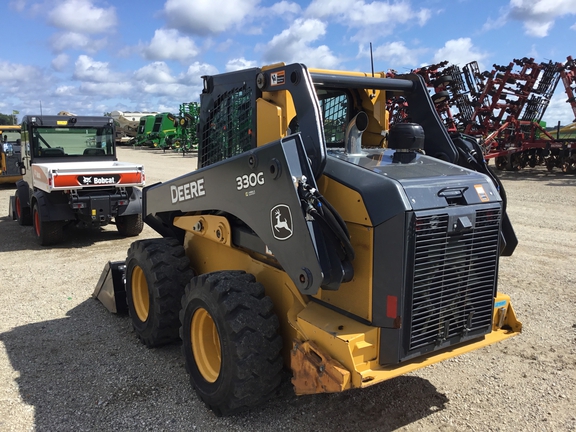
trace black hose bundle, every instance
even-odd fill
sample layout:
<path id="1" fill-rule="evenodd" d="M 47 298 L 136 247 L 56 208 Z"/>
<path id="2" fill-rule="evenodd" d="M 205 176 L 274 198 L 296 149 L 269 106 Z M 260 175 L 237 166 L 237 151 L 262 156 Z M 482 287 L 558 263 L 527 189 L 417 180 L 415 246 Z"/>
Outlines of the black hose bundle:
<path id="1" fill-rule="evenodd" d="M 350 234 L 344 221 L 338 213 L 333 207 L 317 190 L 306 183 L 301 181 L 299 184 L 299 195 L 302 203 L 307 215 L 319 223 L 322 230 L 328 237 L 336 247 L 336 250 L 341 261 L 351 262 L 355 258 L 355 253 L 350 240 Z"/>

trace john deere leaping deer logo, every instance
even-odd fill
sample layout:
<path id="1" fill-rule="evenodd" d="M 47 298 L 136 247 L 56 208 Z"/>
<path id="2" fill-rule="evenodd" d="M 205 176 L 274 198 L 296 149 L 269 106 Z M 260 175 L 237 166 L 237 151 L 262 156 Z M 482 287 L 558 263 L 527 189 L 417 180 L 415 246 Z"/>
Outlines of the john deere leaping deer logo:
<path id="1" fill-rule="evenodd" d="M 292 222 L 292 218 L 290 208 L 284 204 L 280 204 L 273 207 L 270 213 L 271 219 L 271 224 L 273 236 L 278 240 L 286 240 L 292 236 L 293 232 Z"/>

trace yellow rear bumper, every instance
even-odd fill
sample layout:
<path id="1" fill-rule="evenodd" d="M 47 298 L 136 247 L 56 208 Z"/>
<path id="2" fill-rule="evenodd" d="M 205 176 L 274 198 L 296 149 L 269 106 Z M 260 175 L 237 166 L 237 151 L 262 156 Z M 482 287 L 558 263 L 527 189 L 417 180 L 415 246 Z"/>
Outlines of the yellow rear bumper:
<path id="1" fill-rule="evenodd" d="M 337 392 L 349 389 L 366 387 L 475 350 L 516 335 L 521 331 L 522 325 L 517 319 L 508 296 L 499 293 L 495 300 L 492 332 L 480 338 L 440 350 L 399 364 L 388 366 L 381 366 L 378 361 L 379 343 L 379 329 L 361 323 L 315 303 L 309 303 L 305 309 L 298 314 L 297 323 L 299 338 L 294 341 L 291 357 L 291 366 L 294 376 L 292 380 L 296 394 L 308 394 L 326 392 Z"/>

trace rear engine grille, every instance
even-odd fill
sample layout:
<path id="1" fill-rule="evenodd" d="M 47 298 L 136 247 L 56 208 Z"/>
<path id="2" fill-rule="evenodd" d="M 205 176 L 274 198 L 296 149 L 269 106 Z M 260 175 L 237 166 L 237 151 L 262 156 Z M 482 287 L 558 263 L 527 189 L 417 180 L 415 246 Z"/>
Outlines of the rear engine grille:
<path id="1" fill-rule="evenodd" d="M 476 210 L 474 226 L 469 230 L 458 234 L 449 232 L 449 214 L 443 214 L 416 216 L 413 227 L 415 234 L 414 274 L 409 345 L 409 351 L 440 345 L 449 340 L 454 342 L 489 332 L 491 328 L 493 301 L 495 293 L 500 219 L 500 208 L 493 208 Z"/>

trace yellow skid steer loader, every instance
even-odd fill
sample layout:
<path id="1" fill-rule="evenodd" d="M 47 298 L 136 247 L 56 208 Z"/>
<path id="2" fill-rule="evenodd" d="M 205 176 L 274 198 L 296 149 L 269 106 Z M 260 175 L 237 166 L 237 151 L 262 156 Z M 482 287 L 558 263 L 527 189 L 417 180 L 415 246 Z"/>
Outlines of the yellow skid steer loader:
<path id="1" fill-rule="evenodd" d="M 487 167 L 476 141 L 462 134 L 449 135 L 437 114 L 422 78 L 411 74 L 394 78 L 333 71 L 309 70 L 303 64 L 275 65 L 204 77 L 199 130 L 198 169 L 183 176 L 143 189 L 143 215 L 145 222 L 164 237 L 133 242 L 125 262 L 108 263 L 93 295 L 107 303 L 110 310 L 128 310 L 138 337 L 150 348 L 180 339 L 191 383 L 201 399 L 218 415 L 227 415 L 262 403 L 279 384 L 282 365 L 291 369 L 296 394 L 334 392 L 366 387 L 516 335 L 521 329 L 508 296 L 497 292 L 498 257 L 512 254 L 517 242 L 507 214 L 503 186 Z M 390 109 L 402 100 L 403 121 L 390 122 Z"/>

